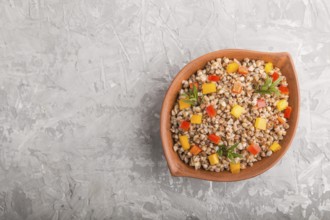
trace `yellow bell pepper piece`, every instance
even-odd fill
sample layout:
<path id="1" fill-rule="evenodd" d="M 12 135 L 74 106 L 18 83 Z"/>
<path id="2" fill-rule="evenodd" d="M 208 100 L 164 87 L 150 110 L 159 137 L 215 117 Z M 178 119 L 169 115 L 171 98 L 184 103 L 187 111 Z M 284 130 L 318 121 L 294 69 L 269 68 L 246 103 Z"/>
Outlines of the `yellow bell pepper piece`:
<path id="1" fill-rule="evenodd" d="M 184 135 L 180 135 L 179 138 L 181 145 L 184 150 L 188 150 L 190 148 L 189 139 L 188 141 L 188 136 Z"/>
<path id="2" fill-rule="evenodd" d="M 265 64 L 265 69 L 264 69 L 266 73 L 270 73 L 273 69 L 273 64 L 270 62 L 269 62 Z"/>
<path id="3" fill-rule="evenodd" d="M 256 119 L 255 123 L 255 127 L 258 129 L 262 130 L 266 130 L 267 123 L 267 119 L 261 118 L 260 117 Z"/>
<path id="4" fill-rule="evenodd" d="M 239 64 L 238 64 L 234 62 L 229 64 L 228 64 L 226 68 L 226 70 L 228 73 L 232 73 L 237 72 L 238 68 L 239 68 Z"/>
<path id="5" fill-rule="evenodd" d="M 179 99 L 179 106 L 180 110 L 182 110 L 186 108 L 189 108 L 191 105 L 190 104 L 185 102 L 181 99 L 180 101 Z"/>
<path id="6" fill-rule="evenodd" d="M 202 92 L 203 94 L 207 94 L 216 92 L 216 84 L 214 83 L 206 83 L 202 84 Z"/>
<path id="7" fill-rule="evenodd" d="M 288 103 L 285 99 L 281 99 L 283 100 L 278 101 L 276 105 L 278 110 L 281 111 L 287 108 L 288 107 Z"/>
<path id="8" fill-rule="evenodd" d="M 275 152 L 281 149 L 281 147 L 278 142 L 274 142 L 269 148 L 271 151 Z"/>
<path id="9" fill-rule="evenodd" d="M 194 115 L 192 115 L 191 119 L 190 119 L 192 124 L 201 124 L 202 122 L 202 115 L 198 114 Z"/>
<path id="10" fill-rule="evenodd" d="M 208 156 L 208 159 L 211 165 L 214 165 L 219 163 L 219 161 L 218 154 L 214 153 L 215 154 L 210 154 L 212 155 Z"/>
<path id="11" fill-rule="evenodd" d="M 240 116 L 245 110 L 242 106 L 238 105 L 236 105 L 232 108 L 231 113 L 234 117 L 239 118 Z"/>
<path id="12" fill-rule="evenodd" d="M 240 173 L 240 162 L 236 163 L 230 162 L 230 169 L 231 173 L 235 174 Z"/>

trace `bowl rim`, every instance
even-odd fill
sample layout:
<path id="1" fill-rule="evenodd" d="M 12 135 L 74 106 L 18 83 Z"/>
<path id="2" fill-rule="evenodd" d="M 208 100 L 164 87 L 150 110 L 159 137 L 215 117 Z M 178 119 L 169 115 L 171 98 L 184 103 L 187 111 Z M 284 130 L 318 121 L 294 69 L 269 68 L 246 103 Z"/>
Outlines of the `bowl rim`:
<path id="1" fill-rule="evenodd" d="M 183 177 L 188 177 L 205 180 L 221 182 L 230 182 L 243 180 L 252 178 L 265 172 L 275 166 L 286 153 L 290 147 L 295 136 L 299 121 L 300 103 L 300 97 L 299 84 L 297 74 L 292 57 L 288 52 L 266 52 L 242 49 L 223 49 L 207 53 L 194 59 L 185 65 L 176 75 L 167 89 L 162 105 L 160 117 L 160 133 L 162 142 L 162 146 L 169 169 L 172 176 Z M 285 56 L 287 60 L 286 61 L 292 66 L 292 76 L 297 88 L 297 94 L 295 98 L 297 102 L 297 116 L 294 124 L 289 124 L 293 127 L 293 131 L 287 143 L 287 147 L 278 152 L 280 154 L 269 166 L 262 167 L 249 175 L 226 174 L 225 176 L 221 175 L 223 172 L 217 173 L 200 169 L 196 170 L 186 164 L 181 159 L 178 164 L 173 157 L 178 157 L 177 152 L 174 152 L 173 147 L 173 142 L 172 145 L 168 137 L 172 138 L 171 132 L 167 126 L 170 119 L 171 115 L 166 113 L 167 111 L 171 112 L 172 108 L 170 91 L 174 89 L 175 82 L 179 80 L 180 76 L 189 69 L 194 67 L 197 62 L 206 57 L 211 57 L 221 53 L 242 53 L 242 52 L 261 56 L 264 55 L 272 57 Z M 191 72 L 190 76 L 197 71 L 198 70 Z M 235 58 L 234 56 L 229 58 Z M 257 59 L 252 57 L 251 59 Z M 213 60 L 211 59 L 207 61 Z"/>

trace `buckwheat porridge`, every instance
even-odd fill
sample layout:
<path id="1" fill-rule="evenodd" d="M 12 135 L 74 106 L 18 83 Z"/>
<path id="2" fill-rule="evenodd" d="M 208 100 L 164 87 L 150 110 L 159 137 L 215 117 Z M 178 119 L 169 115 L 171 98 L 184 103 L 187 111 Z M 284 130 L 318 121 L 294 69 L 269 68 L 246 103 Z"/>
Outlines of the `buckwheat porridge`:
<path id="1" fill-rule="evenodd" d="M 203 169 L 218 172 L 227 170 L 233 173 L 237 173 L 265 157 L 269 157 L 275 152 L 281 149 L 279 142 L 283 139 L 289 126 L 287 121 L 290 117 L 292 108 L 288 105 L 289 93 L 287 81 L 279 68 L 273 67 L 272 63 L 261 60 L 251 60 L 247 58 L 241 61 L 224 57 L 208 62 L 203 70 L 199 70 L 188 79 L 183 81 L 177 100 L 171 113 L 171 130 L 174 143 L 174 149 L 178 154 L 182 161 L 196 169 Z"/>

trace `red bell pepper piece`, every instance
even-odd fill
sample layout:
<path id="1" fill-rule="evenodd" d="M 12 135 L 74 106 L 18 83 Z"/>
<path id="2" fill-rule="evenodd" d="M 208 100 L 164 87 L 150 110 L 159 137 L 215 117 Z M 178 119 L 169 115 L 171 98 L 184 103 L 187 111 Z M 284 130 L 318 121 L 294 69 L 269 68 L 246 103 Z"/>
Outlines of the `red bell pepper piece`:
<path id="1" fill-rule="evenodd" d="M 264 99 L 258 99 L 257 102 L 257 107 L 260 108 L 267 106 L 266 105 L 266 103 Z"/>
<path id="2" fill-rule="evenodd" d="M 196 145 L 195 145 L 191 147 L 190 152 L 191 154 L 196 155 L 198 155 L 201 151 L 202 153 L 202 149 Z"/>
<path id="3" fill-rule="evenodd" d="M 259 145 L 255 144 L 250 144 L 247 148 L 247 149 L 251 154 L 256 155 L 261 151 L 261 147 L 260 149 Z"/>
<path id="4" fill-rule="evenodd" d="M 194 85 L 197 89 L 198 87 L 198 83 L 196 82 L 192 83 L 189 84 L 190 89 L 193 89 Z"/>
<path id="5" fill-rule="evenodd" d="M 190 122 L 186 121 L 182 121 L 180 127 L 182 130 L 188 131 L 190 127 Z"/>
<path id="6" fill-rule="evenodd" d="M 216 111 L 212 105 L 208 105 L 210 106 L 206 107 L 206 111 L 209 116 L 209 117 L 213 117 L 216 116 Z"/>
<path id="7" fill-rule="evenodd" d="M 280 85 L 282 86 L 278 86 L 280 87 L 278 88 L 282 94 L 287 94 L 285 95 L 289 94 L 289 90 L 288 87 L 284 86 Z"/>
<path id="8" fill-rule="evenodd" d="M 247 67 L 241 66 L 239 66 L 238 71 L 238 73 L 243 74 L 241 75 L 245 75 L 248 74 L 248 70 Z"/>
<path id="9" fill-rule="evenodd" d="M 285 110 L 284 113 L 284 117 L 288 119 L 290 118 L 292 110 L 292 107 L 288 106 Z"/>
<path id="10" fill-rule="evenodd" d="M 221 77 L 216 75 L 209 75 L 208 78 L 209 81 L 213 81 L 216 82 L 220 81 Z"/>
<path id="11" fill-rule="evenodd" d="M 273 82 L 277 80 L 279 78 L 279 74 L 276 72 L 274 72 L 272 76 Z"/>
<path id="12" fill-rule="evenodd" d="M 220 140 L 221 142 L 221 137 L 218 136 L 214 134 L 210 134 L 208 137 L 208 139 L 212 142 L 216 144 L 219 144 Z"/>

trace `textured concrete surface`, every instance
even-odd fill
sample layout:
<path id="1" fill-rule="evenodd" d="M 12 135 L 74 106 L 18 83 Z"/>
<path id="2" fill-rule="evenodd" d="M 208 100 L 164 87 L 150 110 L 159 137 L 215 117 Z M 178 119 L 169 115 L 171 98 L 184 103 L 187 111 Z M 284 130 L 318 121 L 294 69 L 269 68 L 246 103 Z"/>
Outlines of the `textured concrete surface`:
<path id="1" fill-rule="evenodd" d="M 165 1 L 47 0 L 1 0 L 0 8 L 0 219 L 26 219 L 35 220 L 54 219 L 192 219 L 330 219 L 330 21 L 330 2 L 323 0 L 262 1 L 254 0 L 230 1 Z M 224 48 L 245 48 L 266 51 L 289 51 L 293 56 L 299 76 L 302 97 L 300 125 L 291 148 L 279 164 L 268 172 L 251 180 L 234 183 L 215 183 L 186 178 L 174 178 L 170 176 L 162 151 L 159 135 L 159 115 L 163 96 L 169 84 L 175 75 L 188 61 L 205 53 Z"/>

